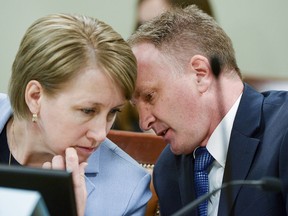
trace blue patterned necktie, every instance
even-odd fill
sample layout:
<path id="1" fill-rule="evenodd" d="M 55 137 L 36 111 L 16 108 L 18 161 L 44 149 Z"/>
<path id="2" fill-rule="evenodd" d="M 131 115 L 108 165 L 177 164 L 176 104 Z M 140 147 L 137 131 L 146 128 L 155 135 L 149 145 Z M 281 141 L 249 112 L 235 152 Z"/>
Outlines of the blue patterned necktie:
<path id="1" fill-rule="evenodd" d="M 195 154 L 194 175 L 194 182 L 196 194 L 196 197 L 199 197 L 204 194 L 209 192 L 208 172 L 207 169 L 210 166 L 214 159 L 207 150 L 206 147 L 200 147 L 195 150 Z M 198 207 L 198 215 L 203 216 L 207 216 L 208 208 L 208 200 L 204 200 Z"/>

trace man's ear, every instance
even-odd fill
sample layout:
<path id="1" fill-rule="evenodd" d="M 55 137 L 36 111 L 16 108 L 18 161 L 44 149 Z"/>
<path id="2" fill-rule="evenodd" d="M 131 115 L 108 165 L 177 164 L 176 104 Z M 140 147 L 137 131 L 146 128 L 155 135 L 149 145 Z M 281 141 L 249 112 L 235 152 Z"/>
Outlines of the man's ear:
<path id="1" fill-rule="evenodd" d="M 200 93 L 203 93 L 207 91 L 211 83 L 213 76 L 213 74 L 211 74 L 211 69 L 209 61 L 207 58 L 201 55 L 195 55 L 191 58 L 190 63 L 190 65 L 193 70 L 195 71 L 196 75 L 197 86 Z"/>
<path id="2" fill-rule="evenodd" d="M 38 114 L 40 109 L 40 106 L 41 98 L 43 95 L 43 90 L 42 86 L 39 82 L 35 80 L 30 80 L 26 87 L 25 94 L 25 100 L 28 107 L 32 114 L 33 113 Z"/>

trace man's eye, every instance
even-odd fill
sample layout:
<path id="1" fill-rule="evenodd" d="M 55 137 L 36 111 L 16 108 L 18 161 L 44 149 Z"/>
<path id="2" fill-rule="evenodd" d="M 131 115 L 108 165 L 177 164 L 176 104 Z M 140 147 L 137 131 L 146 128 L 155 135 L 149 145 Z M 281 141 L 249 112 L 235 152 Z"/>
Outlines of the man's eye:
<path id="1" fill-rule="evenodd" d="M 144 97 L 144 100 L 147 102 L 151 102 L 153 98 L 153 92 L 148 94 L 147 93 Z"/>
<path id="2" fill-rule="evenodd" d="M 83 108 L 85 109 L 81 109 L 82 112 L 86 114 L 91 114 L 95 113 L 95 110 L 93 109 L 87 108 Z"/>

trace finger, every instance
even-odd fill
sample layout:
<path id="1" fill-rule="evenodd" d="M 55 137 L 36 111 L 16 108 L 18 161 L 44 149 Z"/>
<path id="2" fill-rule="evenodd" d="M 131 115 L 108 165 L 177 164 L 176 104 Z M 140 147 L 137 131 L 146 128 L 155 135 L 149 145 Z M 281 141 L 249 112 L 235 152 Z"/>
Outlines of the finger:
<path id="1" fill-rule="evenodd" d="M 79 166 L 79 172 L 85 174 L 85 168 L 87 167 L 88 163 L 86 162 L 82 162 Z"/>
<path id="2" fill-rule="evenodd" d="M 52 160 L 52 169 L 56 169 L 65 170 L 65 162 L 64 158 L 60 155 L 57 155 L 53 157 Z"/>
<path id="3" fill-rule="evenodd" d="M 81 184 L 85 184 L 85 169 L 88 164 L 87 162 L 81 162 L 83 163 L 79 164 L 79 174 L 81 178 L 79 178 L 81 182 L 79 183 Z"/>
<path id="4" fill-rule="evenodd" d="M 73 148 L 67 148 L 66 151 L 66 168 L 67 170 L 72 171 L 72 175 L 74 180 L 74 183 L 76 187 L 83 187 L 83 184 L 85 184 L 85 169 L 88 164 L 87 162 L 81 162 L 83 163 L 79 164 L 78 156 L 76 150 Z"/>
<path id="5" fill-rule="evenodd" d="M 73 179 L 75 193 L 76 195 L 76 199 L 78 215 L 84 215 L 87 196 L 87 195 L 84 172 L 85 174 L 85 168 L 87 165 L 86 161 L 80 164 L 79 163 L 78 156 L 76 150 L 73 148 L 67 148 L 65 152 L 66 153 L 65 157 L 66 163 L 66 169 L 70 171 L 72 171 L 72 175 Z"/>
<path id="6" fill-rule="evenodd" d="M 78 174 L 79 170 L 79 162 L 77 153 L 75 149 L 73 148 L 67 148 L 65 152 L 66 170 L 71 171 L 71 172 L 76 171 Z"/>
<path id="7" fill-rule="evenodd" d="M 52 169 L 52 163 L 50 162 L 45 162 L 44 164 L 43 162 L 42 168 L 45 169 Z"/>
<path id="8" fill-rule="evenodd" d="M 66 166 L 66 170 L 72 172 L 73 180 L 75 187 L 80 187 L 82 186 L 81 177 L 83 180 L 84 172 L 84 171 L 79 169 L 81 168 L 80 167 L 77 153 L 75 149 L 73 148 L 67 148 L 65 152 L 66 156 L 65 154 Z M 81 176 L 82 174 L 82 178 Z"/>
<path id="9" fill-rule="evenodd" d="M 81 162 L 83 163 L 79 164 L 79 170 L 78 174 L 79 173 L 78 177 L 76 181 L 80 181 L 78 183 L 79 187 L 83 189 L 84 188 L 86 188 L 85 175 L 85 169 L 88 164 L 87 162 Z M 83 191 L 86 192 L 86 189 Z"/>

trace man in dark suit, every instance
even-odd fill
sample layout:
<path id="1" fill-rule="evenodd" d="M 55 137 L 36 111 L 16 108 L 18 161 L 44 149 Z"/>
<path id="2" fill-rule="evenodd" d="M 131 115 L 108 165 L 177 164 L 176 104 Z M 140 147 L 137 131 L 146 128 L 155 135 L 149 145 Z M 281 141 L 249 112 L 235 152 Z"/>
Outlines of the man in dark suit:
<path id="1" fill-rule="evenodd" d="M 204 149 L 212 160 L 211 164 L 204 170 L 208 176 L 208 191 L 221 187 L 222 183 L 234 180 L 255 180 L 268 176 L 280 178 L 282 185 L 282 192 L 269 192 L 245 186 L 238 186 L 227 188 L 209 199 L 208 205 L 204 207 L 204 215 L 246 215 L 287 215 L 288 209 L 288 168 L 287 164 L 288 148 L 288 137 L 286 136 L 288 127 L 288 93 L 275 91 L 260 93 L 248 85 L 243 83 L 240 70 L 237 65 L 231 40 L 215 20 L 194 6 L 190 6 L 184 9 L 175 8 L 142 25 L 128 40 L 137 59 L 138 68 L 135 93 L 132 101 L 138 109 L 141 129 L 146 130 L 152 129 L 169 144 L 160 156 L 154 169 L 154 185 L 159 199 L 161 216 L 171 215 L 197 198 L 196 193 L 201 186 L 195 185 L 197 176 L 194 166 L 198 156 L 197 149 Z M 187 215 L 202 215 L 200 208 Z"/>

